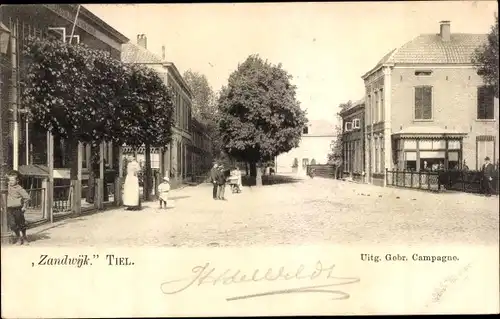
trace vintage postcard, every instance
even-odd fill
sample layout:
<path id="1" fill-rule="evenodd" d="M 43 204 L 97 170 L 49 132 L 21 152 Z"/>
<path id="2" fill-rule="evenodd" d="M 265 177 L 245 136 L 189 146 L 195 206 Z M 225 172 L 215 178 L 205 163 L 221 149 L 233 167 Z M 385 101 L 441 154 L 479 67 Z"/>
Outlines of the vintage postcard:
<path id="1" fill-rule="evenodd" d="M 1 284 L 2 318 L 78 318 L 199 316 L 442 314 L 499 314 L 499 161 L 498 4 L 494 1 L 408 1 L 404 2 L 85 4 L 6 4 L 0 6 L 0 138 Z"/>

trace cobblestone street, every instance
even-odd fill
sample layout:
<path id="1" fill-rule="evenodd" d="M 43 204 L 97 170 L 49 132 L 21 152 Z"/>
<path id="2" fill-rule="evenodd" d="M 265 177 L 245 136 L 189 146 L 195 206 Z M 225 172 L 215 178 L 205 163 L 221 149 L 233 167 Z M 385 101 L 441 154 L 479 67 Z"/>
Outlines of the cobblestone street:
<path id="1" fill-rule="evenodd" d="M 456 193 L 432 193 L 403 189 L 387 188 L 327 179 L 317 178 L 300 180 L 295 183 L 280 184 L 255 188 L 245 187 L 241 194 L 231 194 L 227 188 L 227 201 L 214 201 L 211 197 L 211 185 L 206 184 L 172 191 L 171 195 L 176 205 L 160 211 L 157 203 L 145 203 L 142 211 L 130 211 L 115 209 L 63 221 L 53 225 L 45 225 L 29 230 L 33 246 L 145 246 L 224 246 L 326 244 L 433 244 L 497 244 L 499 222 L 498 197 L 489 198 L 472 194 Z"/>

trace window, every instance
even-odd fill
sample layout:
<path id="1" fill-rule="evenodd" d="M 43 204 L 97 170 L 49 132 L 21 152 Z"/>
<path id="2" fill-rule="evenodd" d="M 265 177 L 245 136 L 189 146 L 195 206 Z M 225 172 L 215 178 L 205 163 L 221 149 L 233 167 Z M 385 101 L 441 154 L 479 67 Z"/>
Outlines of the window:
<path id="1" fill-rule="evenodd" d="M 355 129 L 359 129 L 360 127 L 360 119 L 354 119 L 352 123 L 352 128 Z"/>
<path id="2" fill-rule="evenodd" d="M 432 119 L 432 86 L 421 86 L 419 87 L 415 87 L 415 116 L 415 120 L 428 120 Z"/>
<path id="3" fill-rule="evenodd" d="M 432 75 L 432 71 L 428 70 L 418 70 L 416 71 L 415 72 L 415 76 L 428 76 Z"/>
<path id="4" fill-rule="evenodd" d="M 349 132 L 350 131 L 352 130 L 352 122 L 346 122 L 345 125 L 345 131 Z"/>
<path id="5" fill-rule="evenodd" d="M 477 88 L 477 119 L 494 119 L 494 88 L 490 86 L 482 86 Z"/>
<path id="6" fill-rule="evenodd" d="M 374 115 L 374 119 L 373 117 L 374 123 L 378 123 L 380 119 L 379 118 L 379 97 L 378 92 L 375 92 L 374 95 L 375 104 Z"/>
<path id="7" fill-rule="evenodd" d="M 303 133 L 302 131 L 303 134 L 308 134 L 308 128 L 306 125 L 303 129 Z"/>

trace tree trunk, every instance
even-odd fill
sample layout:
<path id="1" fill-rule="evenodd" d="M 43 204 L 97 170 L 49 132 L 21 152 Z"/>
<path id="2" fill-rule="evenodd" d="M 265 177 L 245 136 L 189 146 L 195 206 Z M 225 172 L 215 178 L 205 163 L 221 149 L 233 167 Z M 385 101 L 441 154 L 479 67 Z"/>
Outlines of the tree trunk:
<path id="1" fill-rule="evenodd" d="M 245 168 L 246 176 L 249 176 L 249 165 L 246 161 L 245 163 Z"/>
<path id="2" fill-rule="evenodd" d="M 262 186 L 262 166 L 259 162 L 256 168 L 256 186 Z"/>
<path id="3" fill-rule="evenodd" d="M 145 144 L 145 174 L 143 183 L 144 198 L 145 202 L 150 200 L 152 185 L 152 181 L 151 160 L 151 148 L 149 144 Z"/>
<path id="4" fill-rule="evenodd" d="M 251 177 L 256 177 L 257 173 L 256 167 L 256 163 L 252 162 L 250 162 L 249 165 L 249 169 L 250 173 L 249 171 Z"/>

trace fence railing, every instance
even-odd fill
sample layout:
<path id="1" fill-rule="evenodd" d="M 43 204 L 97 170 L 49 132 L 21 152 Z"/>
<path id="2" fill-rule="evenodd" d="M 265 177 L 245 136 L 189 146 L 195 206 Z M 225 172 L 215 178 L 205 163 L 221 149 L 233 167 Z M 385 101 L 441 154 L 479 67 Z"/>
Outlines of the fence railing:
<path id="1" fill-rule="evenodd" d="M 424 171 L 390 170 L 386 169 L 386 184 L 389 186 L 393 186 L 400 187 L 421 189 L 428 190 L 437 191 L 440 187 L 439 178 L 438 172 L 430 171 Z"/>
<path id="2" fill-rule="evenodd" d="M 53 204 L 54 213 L 69 212 L 71 211 L 71 199 L 70 197 L 71 191 L 73 187 L 70 185 L 62 185 L 58 186 L 54 186 L 54 190 L 53 195 L 54 195 Z"/>
<path id="3" fill-rule="evenodd" d="M 443 189 L 474 193 L 480 193 L 484 191 L 484 185 L 482 171 L 461 171 L 457 170 L 439 171 L 419 171 L 397 170 L 386 170 L 386 185 L 391 186 L 421 189 L 435 191 Z M 499 190 L 499 177 L 498 170 L 494 175 L 491 182 L 492 192 L 498 194 Z"/>

